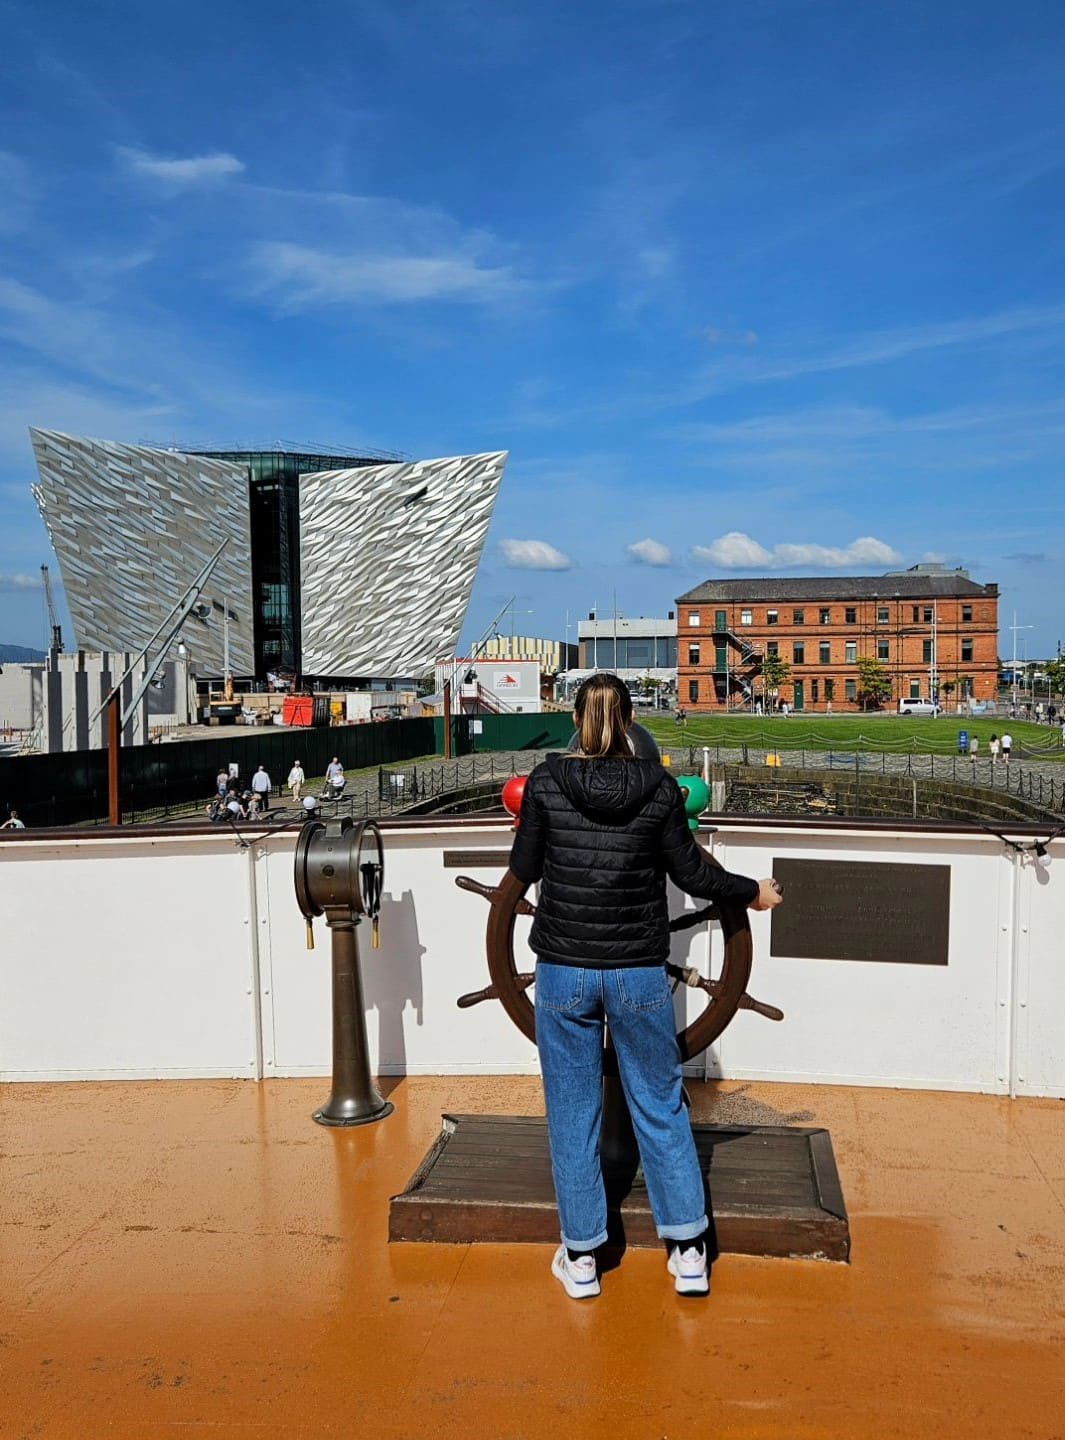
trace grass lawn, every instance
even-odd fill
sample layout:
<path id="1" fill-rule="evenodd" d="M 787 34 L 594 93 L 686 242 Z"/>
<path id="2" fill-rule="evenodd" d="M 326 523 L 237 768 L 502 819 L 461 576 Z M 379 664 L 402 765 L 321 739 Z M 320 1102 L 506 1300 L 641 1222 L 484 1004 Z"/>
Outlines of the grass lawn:
<path id="1" fill-rule="evenodd" d="M 979 739 L 979 754 L 987 757 L 990 736 L 1008 730 L 1014 741 L 1014 754 L 1037 752 L 1041 758 L 1065 760 L 1059 728 L 1000 717 L 906 717 L 894 715 L 794 716 L 689 716 L 685 725 L 677 725 L 671 716 L 639 714 L 638 718 L 664 746 L 720 745 L 734 748 L 744 744 L 761 749 L 800 749 L 957 754 L 958 732 L 963 729 Z"/>

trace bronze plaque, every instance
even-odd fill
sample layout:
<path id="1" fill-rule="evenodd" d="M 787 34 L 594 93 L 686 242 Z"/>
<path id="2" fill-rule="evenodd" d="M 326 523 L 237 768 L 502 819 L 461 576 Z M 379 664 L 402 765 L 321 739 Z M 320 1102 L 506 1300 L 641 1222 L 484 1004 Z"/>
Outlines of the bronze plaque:
<path id="1" fill-rule="evenodd" d="M 950 883 L 950 865 L 864 861 L 809 860 L 774 858 L 772 873 L 784 889 L 784 903 L 771 912 L 771 956 L 940 965 L 948 964 Z"/>
<path id="2" fill-rule="evenodd" d="M 508 869 L 510 853 L 510 849 L 486 850 L 467 849 L 469 850 L 443 850 L 443 868 L 496 868 L 502 873 Z"/>

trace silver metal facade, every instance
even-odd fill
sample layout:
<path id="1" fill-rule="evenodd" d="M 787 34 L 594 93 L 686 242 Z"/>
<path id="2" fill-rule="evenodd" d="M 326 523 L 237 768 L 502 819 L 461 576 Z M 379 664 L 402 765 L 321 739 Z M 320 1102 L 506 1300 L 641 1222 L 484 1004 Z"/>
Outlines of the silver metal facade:
<path id="1" fill-rule="evenodd" d="M 325 472 L 300 477 L 300 503 L 303 669 L 308 675 L 415 677 L 431 669 L 435 660 L 455 651 L 508 452 L 492 453 Z"/>
<path id="2" fill-rule="evenodd" d="M 189 619 L 184 636 L 196 669 L 221 672 L 223 661 L 222 604 L 228 604 L 230 668 L 236 674 L 251 674 L 254 667 L 248 472 L 245 465 L 148 447 L 92 440 L 39 429 L 30 429 L 40 480 L 33 490 L 61 567 L 66 597 L 79 646 L 94 650 L 136 650 L 144 645 L 224 537 L 229 541 L 201 597 L 212 609 L 210 620 Z"/>

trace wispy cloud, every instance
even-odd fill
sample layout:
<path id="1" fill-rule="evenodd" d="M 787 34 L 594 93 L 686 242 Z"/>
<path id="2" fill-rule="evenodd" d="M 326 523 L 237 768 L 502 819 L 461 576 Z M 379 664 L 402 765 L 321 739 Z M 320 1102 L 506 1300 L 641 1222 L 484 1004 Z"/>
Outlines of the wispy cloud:
<path id="1" fill-rule="evenodd" d="M 243 173 L 247 167 L 241 160 L 229 152 L 213 152 L 202 155 L 180 158 L 160 156 L 145 150 L 129 147 L 117 147 L 117 153 L 122 164 L 130 173 L 160 181 L 179 189 L 218 184 Z"/>
<path id="2" fill-rule="evenodd" d="M 647 538 L 626 546 L 628 554 L 635 560 L 648 566 L 662 567 L 670 566 L 673 562 L 672 553 L 667 546 L 651 538 Z"/>
<path id="3" fill-rule="evenodd" d="M 710 326 L 702 327 L 697 333 L 705 340 L 712 345 L 751 347 L 757 345 L 759 338 L 757 332 L 749 329 L 736 331 Z"/>
<path id="4" fill-rule="evenodd" d="M 41 580 L 40 575 L 35 576 L 23 573 L 0 573 L 0 593 L 6 593 L 39 590 L 41 586 Z"/>
<path id="5" fill-rule="evenodd" d="M 0 150 L 0 234 L 15 234 L 24 230 L 29 224 L 32 217 L 36 195 L 36 187 L 29 168 L 24 160 L 11 152 Z"/>
<path id="6" fill-rule="evenodd" d="M 564 571 L 572 568 L 573 562 L 571 558 L 544 540 L 529 540 L 503 539 L 499 544 L 506 564 L 514 568 L 551 571 Z"/>
<path id="7" fill-rule="evenodd" d="M 744 532 L 734 531 L 719 537 L 706 546 L 692 546 L 693 557 L 725 569 L 749 569 L 753 568 L 786 569 L 814 568 L 843 569 L 863 565 L 888 565 L 901 563 L 902 556 L 886 543 L 870 536 L 860 537 L 844 547 L 830 546 L 814 543 L 778 543 L 769 550 Z"/>
<path id="8" fill-rule="evenodd" d="M 865 368 L 904 359 L 913 355 L 949 348 L 970 347 L 1019 334 L 1056 330 L 1065 325 L 1065 303 L 1042 306 L 1018 307 L 982 316 L 972 316 L 936 323 L 870 331 L 840 344 L 820 348 L 815 345 L 804 346 L 802 354 L 752 357 L 742 364 L 733 359 L 707 368 L 696 378 L 688 399 L 696 399 L 746 384 L 763 384 L 814 374 Z"/>
<path id="9" fill-rule="evenodd" d="M 252 247 L 251 264 L 258 291 L 276 296 L 286 310 L 299 310 L 316 306 L 363 304 L 405 304 L 427 301 L 446 301 L 487 304 L 514 298 L 527 287 L 508 267 L 486 266 L 470 255 L 446 254 L 412 255 L 332 252 L 292 242 L 260 242 Z"/>
<path id="10" fill-rule="evenodd" d="M 1004 556 L 1003 560 L 1027 564 L 1041 564 L 1049 562 L 1052 557 L 1044 552 L 1015 552 Z"/>

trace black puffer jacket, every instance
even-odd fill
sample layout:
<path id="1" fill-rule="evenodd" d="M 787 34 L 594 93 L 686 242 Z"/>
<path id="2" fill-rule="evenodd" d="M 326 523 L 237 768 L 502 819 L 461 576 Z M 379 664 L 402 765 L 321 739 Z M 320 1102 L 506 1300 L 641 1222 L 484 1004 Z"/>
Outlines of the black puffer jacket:
<path id="1" fill-rule="evenodd" d="M 662 964 L 669 954 L 666 875 L 690 895 L 709 900 L 730 900 L 746 905 L 757 896 L 758 882 L 727 872 L 707 860 L 689 829 L 680 790 L 674 778 L 656 761 L 633 759 L 591 759 L 554 754 L 534 769 L 527 782 L 509 869 L 524 883 L 542 882 L 529 944 L 539 957 L 550 962 L 602 968 Z"/>

